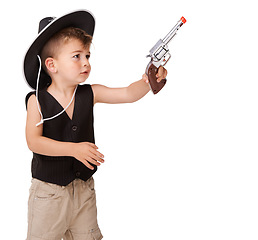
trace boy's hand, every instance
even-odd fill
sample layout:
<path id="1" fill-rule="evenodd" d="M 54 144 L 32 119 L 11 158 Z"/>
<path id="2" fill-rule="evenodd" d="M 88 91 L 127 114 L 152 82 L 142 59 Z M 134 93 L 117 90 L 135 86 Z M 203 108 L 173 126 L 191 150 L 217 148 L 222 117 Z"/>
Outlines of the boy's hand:
<path id="1" fill-rule="evenodd" d="M 162 66 L 160 66 L 158 70 L 158 73 L 156 75 L 157 79 L 158 77 L 157 82 L 159 82 L 164 79 L 166 78 L 167 74 L 167 70 Z"/>
<path id="2" fill-rule="evenodd" d="M 97 151 L 98 147 L 94 144 L 89 142 L 83 142 L 79 143 L 75 143 L 74 152 L 73 157 L 74 157 L 81 162 L 90 169 L 94 171 L 94 167 L 89 164 L 90 163 L 95 165 L 100 166 L 100 162 L 103 163 L 104 163 L 104 155 Z"/>
<path id="3" fill-rule="evenodd" d="M 160 66 L 158 70 L 158 73 L 156 74 L 157 80 L 157 82 L 160 82 L 161 80 L 166 78 L 167 74 L 167 70 L 162 66 Z M 145 73 L 142 77 L 143 80 L 147 83 L 149 82 L 148 78 L 146 74 Z"/>

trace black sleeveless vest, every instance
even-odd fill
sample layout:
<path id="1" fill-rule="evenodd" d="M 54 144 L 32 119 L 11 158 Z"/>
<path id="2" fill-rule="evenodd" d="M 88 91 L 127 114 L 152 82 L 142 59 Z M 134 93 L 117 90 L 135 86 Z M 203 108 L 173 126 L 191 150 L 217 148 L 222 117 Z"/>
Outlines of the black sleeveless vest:
<path id="1" fill-rule="evenodd" d="M 95 143 L 93 123 L 93 94 L 91 86 L 87 84 L 85 85 L 78 85 L 75 95 L 74 110 L 72 120 L 69 117 L 66 112 L 53 119 L 43 123 L 43 136 L 59 141 L 68 142 L 88 142 Z M 56 157 L 52 156 L 47 156 L 33 153 L 32 166 L 31 165 L 32 177 L 47 182 L 65 186 L 77 178 L 87 181 L 97 170 L 97 166 L 93 165 L 95 170 L 91 170 L 75 158 L 66 156 L 60 156 Z M 64 109 L 53 96 L 49 93 L 45 90 L 39 91 L 38 97 L 44 119 L 56 115 Z M 35 93 L 35 91 L 29 93 L 26 97 L 26 105 L 27 107 L 27 102 L 30 96 Z"/>

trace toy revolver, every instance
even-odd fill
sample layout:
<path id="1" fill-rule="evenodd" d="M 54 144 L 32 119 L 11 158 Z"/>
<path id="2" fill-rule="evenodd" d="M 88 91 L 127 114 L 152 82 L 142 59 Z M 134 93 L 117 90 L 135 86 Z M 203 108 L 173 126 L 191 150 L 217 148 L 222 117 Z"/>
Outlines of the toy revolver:
<path id="1" fill-rule="evenodd" d="M 166 83 L 166 79 L 161 80 L 158 84 L 156 75 L 160 66 L 164 66 L 168 61 L 171 57 L 167 44 L 169 43 L 176 34 L 180 27 L 185 23 L 186 23 L 186 19 L 182 16 L 181 18 L 168 34 L 167 34 L 163 40 L 160 39 L 155 45 L 149 52 L 149 55 L 146 57 L 151 57 L 151 60 L 148 65 L 146 69 L 146 73 L 148 77 L 149 81 L 149 84 L 153 93 L 156 94 L 163 88 Z"/>

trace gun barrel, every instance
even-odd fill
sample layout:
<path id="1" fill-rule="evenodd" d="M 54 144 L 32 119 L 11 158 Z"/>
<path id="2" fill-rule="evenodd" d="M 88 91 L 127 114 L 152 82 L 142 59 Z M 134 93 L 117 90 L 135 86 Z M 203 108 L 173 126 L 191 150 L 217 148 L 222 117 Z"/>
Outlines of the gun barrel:
<path id="1" fill-rule="evenodd" d="M 172 39 L 174 37 L 181 26 L 186 23 L 186 19 L 183 17 L 181 17 L 181 18 L 177 23 L 172 29 L 165 37 L 162 41 L 167 45 Z"/>

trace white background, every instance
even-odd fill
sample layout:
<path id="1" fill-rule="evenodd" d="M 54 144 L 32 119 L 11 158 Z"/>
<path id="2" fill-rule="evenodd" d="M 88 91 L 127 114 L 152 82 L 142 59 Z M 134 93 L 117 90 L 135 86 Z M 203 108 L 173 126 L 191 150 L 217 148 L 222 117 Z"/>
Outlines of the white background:
<path id="1" fill-rule="evenodd" d="M 257 115 L 258 89 L 257 58 L 258 54 L 257 13 L 256 1 L 237 1 L 221 0 L 213 1 L 195 0 L 174 1 L 168 0 L 120 1 L 116 0 L 102 1 L 95 0 L 57 1 L 50 0 L 38 1 L 2 1 L 0 18 L 1 30 L 1 89 L 1 185 L 1 239 L 25 239 L 27 228 L 27 202 L 31 176 L 30 167 L 32 155 L 26 146 L 25 135 L 25 126 L 26 114 L 24 98 L 30 90 L 23 79 L 22 66 L 24 54 L 36 35 L 39 21 L 46 16 L 60 16 L 76 9 L 88 9 L 96 16 L 96 25 L 91 59 L 92 71 L 88 83 L 98 83 L 113 87 L 126 86 L 141 78 L 149 59 L 144 58 L 159 38 L 163 38 L 183 15 L 188 20 L 170 44 L 172 58 L 167 65 L 168 79 L 166 87 L 157 95 L 150 93 L 140 101 L 132 104 L 112 105 L 99 104 L 95 106 L 95 126 L 96 144 L 104 155 L 106 161 L 95 175 L 99 223 L 105 240 L 160 239 L 183 240 L 196 239 L 201 240 L 258 239 L 258 195 L 257 191 L 258 175 L 258 157 L 257 148 L 258 138 Z"/>

